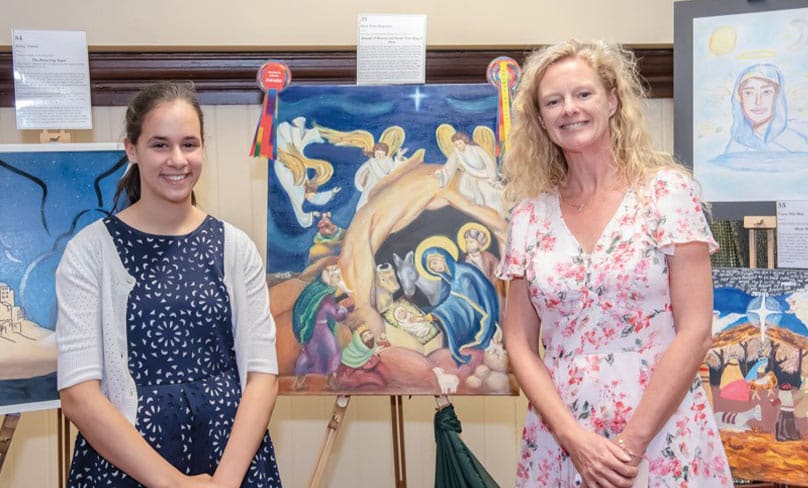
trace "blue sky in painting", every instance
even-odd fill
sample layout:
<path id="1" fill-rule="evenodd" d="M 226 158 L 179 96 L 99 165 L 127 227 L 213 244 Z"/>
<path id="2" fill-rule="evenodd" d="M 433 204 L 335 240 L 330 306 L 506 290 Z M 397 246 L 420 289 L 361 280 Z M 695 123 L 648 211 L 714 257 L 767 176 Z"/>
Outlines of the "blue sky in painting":
<path id="1" fill-rule="evenodd" d="M 15 304 L 24 307 L 26 317 L 44 328 L 54 329 L 56 312 L 54 284 L 54 274 L 66 243 L 78 230 L 104 215 L 111 207 L 116 184 L 125 167 L 125 163 L 115 168 L 123 156 L 122 150 L 76 151 L 63 149 L 51 152 L 0 152 L 0 281 L 9 285 L 15 290 Z"/>
<path id="2" fill-rule="evenodd" d="M 406 137 L 403 147 L 408 148 L 407 157 L 419 149 L 425 149 L 425 163 L 443 164 L 446 159 L 437 145 L 435 130 L 441 123 L 450 123 L 457 130 L 471 134 L 476 126 L 483 125 L 495 129 L 497 109 L 497 93 L 493 86 L 485 84 L 462 85 L 376 86 L 293 86 L 280 93 L 278 123 L 289 122 L 300 115 L 306 118 L 306 129 L 316 125 L 343 131 L 362 129 L 371 132 L 376 140 L 388 126 L 398 125 L 404 128 Z M 274 171 L 270 167 L 269 178 L 267 260 L 268 272 L 299 272 L 305 268 L 308 252 L 317 230 L 315 225 L 304 229 L 295 220 L 288 197 L 282 188 Z M 344 229 L 350 225 L 360 194 L 355 188 L 353 181 L 355 172 L 367 159 L 357 147 L 337 147 L 327 143 L 313 143 L 305 148 L 306 157 L 327 160 L 334 166 L 334 175 L 320 190 L 327 190 L 339 185 L 342 189 L 327 205 L 317 208 L 304 204 L 304 210 L 330 211 L 334 222 Z"/>
<path id="3" fill-rule="evenodd" d="M 758 308 L 761 297 L 750 294 L 740 289 L 731 287 L 719 287 L 714 290 L 714 310 L 719 311 L 722 317 L 732 313 L 746 314 L 748 310 Z M 767 302 L 775 301 L 775 304 L 767 303 L 767 308 L 773 311 L 779 309 L 783 313 L 774 313 L 768 316 L 767 322 L 787 329 L 802 336 L 808 336 L 808 327 L 793 313 L 787 313 L 790 307 L 786 301 L 790 293 L 778 295 L 769 295 Z M 730 328 L 750 323 L 747 317 L 725 327 Z"/>

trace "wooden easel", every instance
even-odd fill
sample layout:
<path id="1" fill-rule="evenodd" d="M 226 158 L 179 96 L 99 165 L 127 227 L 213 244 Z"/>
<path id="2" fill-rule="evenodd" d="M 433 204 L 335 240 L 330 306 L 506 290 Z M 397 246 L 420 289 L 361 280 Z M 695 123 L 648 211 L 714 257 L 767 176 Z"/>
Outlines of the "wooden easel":
<path id="1" fill-rule="evenodd" d="M 766 230 L 767 248 L 767 269 L 773 269 L 775 261 L 775 245 L 774 234 L 776 227 L 776 216 L 746 216 L 743 220 L 744 229 L 748 229 L 749 235 L 749 268 L 757 268 L 757 233 L 762 230 Z"/>
<path id="2" fill-rule="evenodd" d="M 5 461 L 10 444 L 15 432 L 20 417 L 20 413 L 6 413 L 1 426 L 0 427 L 0 472 Z"/>
<path id="3" fill-rule="evenodd" d="M 335 400 L 323 442 L 319 451 L 316 465 L 308 484 L 308 488 L 318 488 L 329 457 L 331 453 L 335 439 L 344 418 L 351 396 L 340 395 Z M 401 395 L 391 395 L 390 398 L 394 464 L 395 488 L 407 488 L 404 436 L 403 409 L 403 400 Z M 435 396 L 438 410 L 450 405 L 447 395 Z"/>
<path id="4" fill-rule="evenodd" d="M 70 460 L 71 424 L 69 420 L 65 417 L 61 408 L 58 408 L 56 412 L 57 418 L 57 441 L 58 445 L 57 452 L 57 466 L 58 488 L 65 488 L 67 485 L 67 480 L 69 473 Z"/>
<path id="5" fill-rule="evenodd" d="M 65 488 L 67 479 L 70 462 L 70 452 L 71 430 L 69 420 L 64 416 L 61 408 L 57 408 L 55 412 L 57 416 L 57 484 L 58 488 Z M 0 424 L 0 471 L 1 473 L 5 461 L 21 415 L 20 413 L 7 413 L 4 417 L 2 424 Z"/>
<path id="6" fill-rule="evenodd" d="M 350 396 L 344 395 L 340 395 L 335 400 L 331 416 L 327 425 L 327 430 L 318 454 L 318 459 L 308 485 L 309 488 L 315 488 L 319 487 L 322 476 L 332 449 L 335 438 L 344 418 L 350 400 Z"/>

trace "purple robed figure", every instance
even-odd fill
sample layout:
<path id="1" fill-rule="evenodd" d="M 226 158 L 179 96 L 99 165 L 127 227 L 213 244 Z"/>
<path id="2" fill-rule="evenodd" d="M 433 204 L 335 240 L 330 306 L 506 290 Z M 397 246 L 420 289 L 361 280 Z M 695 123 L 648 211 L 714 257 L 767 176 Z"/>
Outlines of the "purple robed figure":
<path id="1" fill-rule="evenodd" d="M 325 267 L 319 277 L 305 287 L 295 302 L 293 310 L 293 332 L 296 339 L 303 347 L 296 361 L 295 371 L 296 379 L 293 389 L 305 389 L 304 381 L 307 374 L 327 375 L 328 388 L 336 389 L 336 373 L 341 361 L 341 354 L 335 334 L 336 324 L 347 317 L 348 310 L 336 302 L 336 295 L 339 289 L 348 292 L 343 281 L 338 265 L 334 264 Z"/>

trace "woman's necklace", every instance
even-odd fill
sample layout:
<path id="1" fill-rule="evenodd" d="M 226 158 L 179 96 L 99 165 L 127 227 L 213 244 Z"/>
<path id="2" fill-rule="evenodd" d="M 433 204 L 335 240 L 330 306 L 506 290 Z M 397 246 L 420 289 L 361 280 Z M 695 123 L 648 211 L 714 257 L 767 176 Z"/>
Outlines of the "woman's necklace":
<path id="1" fill-rule="evenodd" d="M 576 212 L 581 212 L 586 206 L 588 202 L 583 202 L 578 204 L 571 202 L 564 197 L 559 194 L 561 201 L 568 206 L 576 210 Z"/>

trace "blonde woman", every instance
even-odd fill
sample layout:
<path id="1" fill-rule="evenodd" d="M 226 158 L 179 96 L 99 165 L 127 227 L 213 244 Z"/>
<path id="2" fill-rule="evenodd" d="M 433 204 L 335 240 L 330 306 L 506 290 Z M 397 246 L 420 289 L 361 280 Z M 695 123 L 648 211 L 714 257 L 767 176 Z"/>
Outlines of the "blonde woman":
<path id="1" fill-rule="evenodd" d="M 506 249 L 499 270 L 501 278 L 511 280 L 503 329 L 513 370 L 530 403 L 517 475 L 517 486 L 631 487 L 640 472 L 650 486 L 731 487 L 730 473 L 710 407 L 697 374 L 711 339 L 712 286 L 709 254 L 718 248 L 709 230 L 692 178 L 667 155 L 653 151 L 642 115 L 642 91 L 632 56 L 621 48 L 601 42 L 567 41 L 529 55 L 515 100 L 511 150 L 505 158 L 506 200 L 513 207 Z M 546 350 L 543 360 L 537 352 L 540 337 Z"/>

